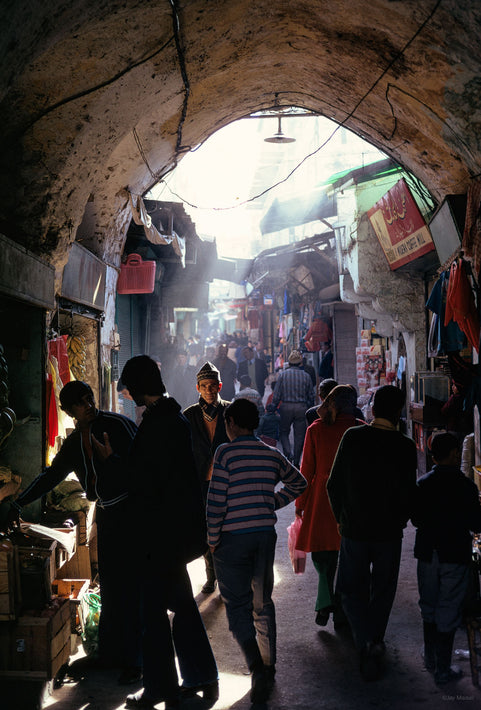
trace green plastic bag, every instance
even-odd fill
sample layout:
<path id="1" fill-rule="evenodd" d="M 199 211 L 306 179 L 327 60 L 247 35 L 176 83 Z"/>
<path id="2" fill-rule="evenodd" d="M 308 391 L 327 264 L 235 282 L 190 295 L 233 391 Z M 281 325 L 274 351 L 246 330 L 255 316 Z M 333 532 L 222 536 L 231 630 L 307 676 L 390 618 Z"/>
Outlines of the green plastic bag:
<path id="1" fill-rule="evenodd" d="M 99 634 L 99 619 L 101 607 L 100 594 L 93 592 L 87 592 L 82 601 L 84 608 L 84 629 L 82 635 L 82 644 L 86 654 L 91 657 L 98 658 Z"/>

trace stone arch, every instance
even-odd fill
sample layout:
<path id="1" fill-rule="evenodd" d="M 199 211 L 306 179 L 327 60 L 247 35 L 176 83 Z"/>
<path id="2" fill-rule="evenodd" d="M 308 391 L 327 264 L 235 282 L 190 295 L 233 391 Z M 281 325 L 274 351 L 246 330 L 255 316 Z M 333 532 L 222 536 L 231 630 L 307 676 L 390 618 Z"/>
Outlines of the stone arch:
<path id="1" fill-rule="evenodd" d="M 269 0 L 158 0 L 78 0 L 73 3 L 59 0 L 33 5 L 25 0 L 10 3 L 10 22 L 4 29 L 2 72 L 0 79 L 1 155 L 0 229 L 8 236 L 49 257 L 59 269 L 64 263 L 89 199 L 95 224 L 96 242 L 90 246 L 99 256 L 116 261 L 121 251 L 128 219 L 123 188 L 141 193 L 176 164 L 188 146 L 194 146 L 226 124 L 251 112 L 272 106 L 277 95 L 281 104 L 309 108 L 342 123 L 379 147 L 417 175 L 438 199 L 449 193 L 464 193 L 472 176 L 480 173 L 480 83 L 479 36 L 481 9 L 478 3 L 459 3 L 454 0 L 375 0 L 366 12 L 365 0 L 338 0 L 334 3 L 294 1 L 273 3 Z"/>

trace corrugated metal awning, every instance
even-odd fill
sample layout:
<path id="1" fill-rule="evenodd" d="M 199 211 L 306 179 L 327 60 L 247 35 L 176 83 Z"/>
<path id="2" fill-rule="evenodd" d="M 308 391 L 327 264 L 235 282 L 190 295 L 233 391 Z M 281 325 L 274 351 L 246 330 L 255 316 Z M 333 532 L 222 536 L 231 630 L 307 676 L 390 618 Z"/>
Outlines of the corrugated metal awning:
<path id="1" fill-rule="evenodd" d="M 318 220 L 325 220 L 337 216 L 337 198 L 335 194 L 327 196 L 324 186 L 310 191 L 305 194 L 288 200 L 280 201 L 276 198 L 260 222 L 260 231 L 264 234 L 280 231 L 284 229 Z"/>

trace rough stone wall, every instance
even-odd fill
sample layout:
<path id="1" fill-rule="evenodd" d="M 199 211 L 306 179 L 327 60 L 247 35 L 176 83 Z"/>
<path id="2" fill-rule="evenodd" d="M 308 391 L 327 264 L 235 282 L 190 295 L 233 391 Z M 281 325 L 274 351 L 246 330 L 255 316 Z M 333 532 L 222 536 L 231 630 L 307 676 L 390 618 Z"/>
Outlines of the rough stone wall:
<path id="1" fill-rule="evenodd" d="M 89 199 L 94 202 L 96 224 L 93 251 L 107 260 L 118 263 L 129 217 L 122 191 L 144 192 L 156 179 L 170 170 L 186 151 L 229 122 L 275 103 L 306 107 L 341 122 L 387 152 L 421 178 L 436 197 L 465 191 L 471 176 L 480 173 L 480 53 L 481 4 L 444 0 L 371 0 L 368 12 L 364 0 L 276 0 L 186 0 L 182 2 L 139 0 L 51 0 L 47 3 L 32 3 L 28 0 L 7 0 L 3 4 L 10 22 L 3 24 L 0 51 L 0 156 L 0 231 L 51 259 L 60 274 Z"/>
<path id="2" fill-rule="evenodd" d="M 381 247 L 368 218 L 365 214 L 358 222 L 346 262 L 349 273 L 341 279 L 341 297 L 343 301 L 357 304 L 358 312 L 363 318 L 376 320 L 376 329 L 379 334 L 395 339 L 398 333 L 402 333 L 407 345 L 409 374 L 419 369 L 424 370 L 426 366 L 426 316 L 423 279 L 421 275 L 410 274 L 397 271 L 391 271 Z"/>

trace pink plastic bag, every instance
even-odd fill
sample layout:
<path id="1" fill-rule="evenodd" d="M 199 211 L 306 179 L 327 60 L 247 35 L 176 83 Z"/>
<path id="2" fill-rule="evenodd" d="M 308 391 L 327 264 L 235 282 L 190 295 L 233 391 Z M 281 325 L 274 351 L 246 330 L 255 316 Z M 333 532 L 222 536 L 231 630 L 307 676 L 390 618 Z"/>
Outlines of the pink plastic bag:
<path id="1" fill-rule="evenodd" d="M 293 569 L 295 574 L 299 575 L 305 573 L 306 559 L 306 552 L 296 549 L 297 540 L 302 523 L 302 518 L 296 517 L 295 521 L 287 528 L 288 534 L 288 547 Z"/>

